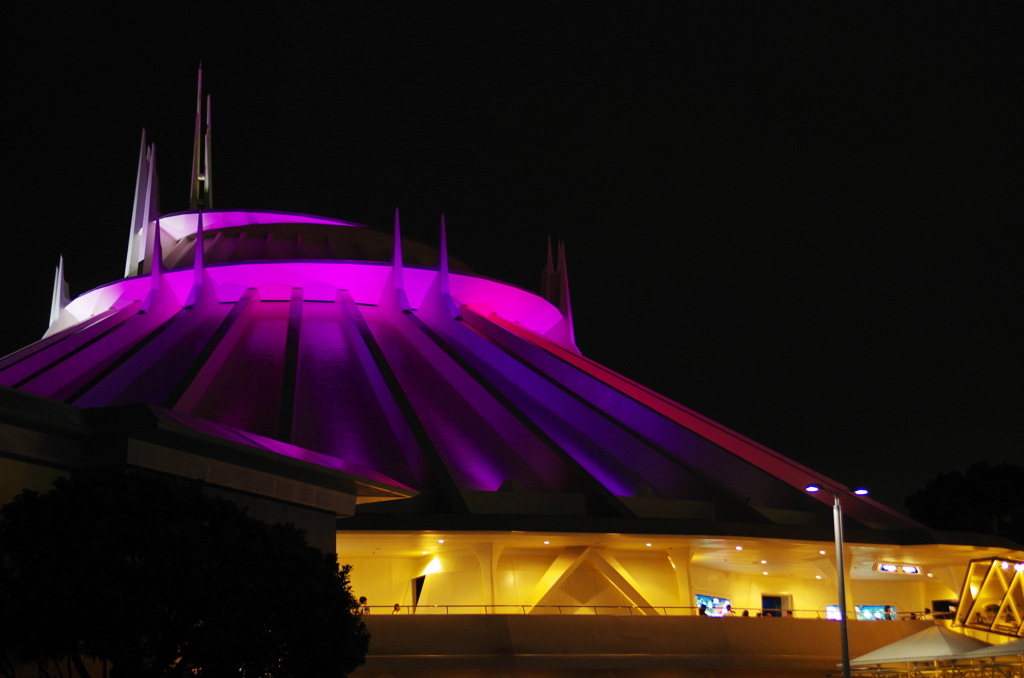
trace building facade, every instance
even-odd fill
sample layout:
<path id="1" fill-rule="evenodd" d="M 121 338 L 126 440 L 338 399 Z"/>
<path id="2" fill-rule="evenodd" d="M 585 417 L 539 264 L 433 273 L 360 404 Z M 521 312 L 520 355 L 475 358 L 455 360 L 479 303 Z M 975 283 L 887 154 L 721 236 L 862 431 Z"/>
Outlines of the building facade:
<path id="1" fill-rule="evenodd" d="M 832 493 L 841 497 L 846 523 L 847 609 L 866 618 L 882 616 L 885 606 L 902 618 L 957 599 L 969 559 L 985 557 L 1024 558 L 1019 546 L 994 537 L 938 533 L 584 357 L 575 346 L 564 247 L 550 247 L 539 294 L 493 280 L 448 257 L 442 218 L 437 248 L 402 239 L 397 211 L 393 232 L 380 232 L 346 221 L 300 214 L 214 209 L 209 133 L 200 134 L 200 100 L 190 210 L 159 214 L 154 150 L 143 137 L 124 277 L 69 300 L 61 261 L 56 274 L 50 326 L 43 339 L 0 360 L 3 501 L 22 487 L 42 487 L 59 474 L 133 467 L 204 479 L 213 491 L 231 496 L 262 518 L 297 522 L 319 544 L 353 566 L 353 589 L 369 599 L 372 615 L 506 614 L 662 617 L 727 614 L 825 619 L 838 605 Z M 809 494 L 812 483 L 829 491 Z"/>

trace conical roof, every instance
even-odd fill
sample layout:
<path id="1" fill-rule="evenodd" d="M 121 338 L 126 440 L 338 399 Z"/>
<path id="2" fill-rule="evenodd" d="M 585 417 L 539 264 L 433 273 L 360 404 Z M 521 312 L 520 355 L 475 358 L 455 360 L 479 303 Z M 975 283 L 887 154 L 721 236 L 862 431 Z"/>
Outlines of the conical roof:
<path id="1" fill-rule="evenodd" d="M 0 361 L 0 384 L 79 407 L 96 408 L 142 403 L 346 461 L 423 493 L 407 507 L 388 502 L 366 510 L 487 515 L 518 514 L 668 521 L 647 531 L 694 529 L 704 533 L 759 534 L 774 527 L 819 527 L 826 539 L 831 526 L 831 496 L 818 498 L 803 491 L 811 483 L 842 490 L 840 485 L 580 355 L 572 340 L 570 316 L 540 295 L 462 270 L 447 270 L 443 255 L 424 245 L 402 248 L 399 232 L 388 247 L 381 243 L 389 237 L 343 221 L 278 213 L 203 213 L 203 257 L 193 256 L 200 213 L 153 220 L 148 227 L 159 232 L 147 257 L 164 261 L 153 273 L 127 277 L 81 295 L 64 308 L 77 322 Z M 844 511 L 869 529 L 920 527 L 908 518 L 865 497 L 844 498 Z M 337 251 L 340 242 L 363 258 L 317 258 L 314 253 Z M 410 248 L 418 252 L 414 266 L 404 260 Z M 173 235 L 160 223 L 174 223 Z"/>
<path id="2" fill-rule="evenodd" d="M 832 493 L 807 494 L 809 484 L 844 495 L 843 508 L 854 529 L 903 531 L 901 537 L 873 535 L 871 542 L 898 542 L 914 529 L 913 541 L 929 541 L 920 524 L 698 414 L 582 356 L 575 345 L 564 242 L 544 271 L 542 295 L 475 274 L 463 263 L 447 258 L 442 227 L 441 248 L 403 241 L 396 211 L 394 234 L 380 233 L 348 221 L 295 213 L 212 210 L 209 136 L 202 139 L 197 121 L 193 173 L 192 211 L 160 216 L 154 149 L 143 137 L 124 277 L 66 302 L 59 272 L 53 307 L 60 310 L 45 338 L 0 360 L 0 385 L 84 409 L 146 404 L 172 415 L 309 451 L 317 458 L 340 460 L 395 485 L 416 490 L 417 497 L 365 507 L 365 513 L 458 515 L 466 529 L 509 515 L 549 517 L 546 526 L 581 531 L 613 531 L 620 527 L 649 532 L 831 538 Z"/>
<path id="3" fill-rule="evenodd" d="M 972 651 L 989 649 L 989 644 L 982 641 L 948 629 L 942 626 L 935 626 L 851 660 L 851 666 L 861 666 L 950 659 L 958 657 Z"/>

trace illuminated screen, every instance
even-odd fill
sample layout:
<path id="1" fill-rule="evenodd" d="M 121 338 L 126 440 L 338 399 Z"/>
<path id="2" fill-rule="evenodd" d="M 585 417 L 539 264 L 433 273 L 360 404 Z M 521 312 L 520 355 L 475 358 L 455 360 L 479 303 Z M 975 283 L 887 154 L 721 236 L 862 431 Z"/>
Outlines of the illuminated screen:
<path id="1" fill-rule="evenodd" d="M 885 620 L 885 610 L 883 605 L 866 605 L 864 606 L 855 606 L 856 616 L 858 620 Z M 828 605 L 826 608 L 826 617 L 830 620 L 840 620 L 840 609 L 838 605 Z M 897 611 L 895 606 L 890 606 L 890 619 L 895 620 L 897 617 Z"/>
<path id="2" fill-rule="evenodd" d="M 879 605 L 867 605 L 863 606 L 855 606 L 856 614 L 858 620 L 882 620 L 886 619 L 885 606 Z M 890 606 L 889 619 L 896 620 L 896 610 L 895 606 Z"/>
<path id="3" fill-rule="evenodd" d="M 727 616 L 728 614 L 726 607 L 731 604 L 731 600 L 717 597 L 695 594 L 695 602 L 698 609 L 702 604 L 707 607 L 706 612 L 708 616 L 717 617 Z"/>

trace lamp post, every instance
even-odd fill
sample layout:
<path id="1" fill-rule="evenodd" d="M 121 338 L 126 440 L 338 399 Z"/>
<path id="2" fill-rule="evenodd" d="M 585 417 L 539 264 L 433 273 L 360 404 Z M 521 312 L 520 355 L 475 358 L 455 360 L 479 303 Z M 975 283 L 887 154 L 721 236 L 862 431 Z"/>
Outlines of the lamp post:
<path id="1" fill-rule="evenodd" d="M 844 544 L 840 490 L 829 490 L 834 497 L 833 516 L 836 555 L 836 561 L 838 572 L 838 585 L 842 665 L 844 678 L 850 678 L 851 672 L 849 651 L 846 602 L 846 583 L 843 548 Z M 807 492 L 814 493 L 821 491 L 821 486 L 811 484 L 805 488 Z M 865 495 L 869 493 L 866 489 L 857 489 L 853 493 L 857 495 Z"/>

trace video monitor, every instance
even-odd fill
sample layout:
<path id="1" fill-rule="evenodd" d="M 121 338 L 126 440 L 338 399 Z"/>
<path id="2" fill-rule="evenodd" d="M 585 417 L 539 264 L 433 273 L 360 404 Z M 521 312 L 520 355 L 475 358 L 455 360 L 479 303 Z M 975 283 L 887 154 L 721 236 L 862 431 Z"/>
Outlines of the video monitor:
<path id="1" fill-rule="evenodd" d="M 885 605 L 867 605 L 861 606 L 855 606 L 856 618 L 859 620 L 886 620 Z M 826 617 L 830 620 L 840 620 L 840 609 L 838 605 L 827 605 L 826 610 Z M 895 606 L 890 606 L 889 619 L 895 620 L 897 617 L 897 611 Z"/>
<path id="2" fill-rule="evenodd" d="M 728 615 L 727 606 L 731 605 L 731 600 L 717 597 L 699 594 L 695 594 L 695 603 L 698 608 L 702 605 L 706 605 L 706 615 L 714 617 L 722 617 Z"/>
<path id="3" fill-rule="evenodd" d="M 889 606 L 888 617 L 883 605 L 864 605 L 855 607 L 858 620 L 895 620 L 897 612 L 895 606 Z"/>

